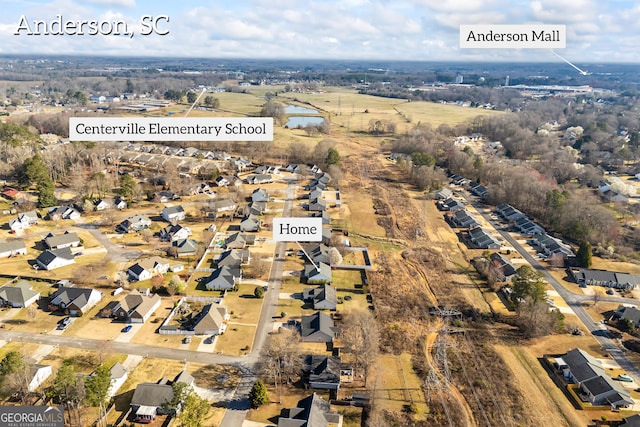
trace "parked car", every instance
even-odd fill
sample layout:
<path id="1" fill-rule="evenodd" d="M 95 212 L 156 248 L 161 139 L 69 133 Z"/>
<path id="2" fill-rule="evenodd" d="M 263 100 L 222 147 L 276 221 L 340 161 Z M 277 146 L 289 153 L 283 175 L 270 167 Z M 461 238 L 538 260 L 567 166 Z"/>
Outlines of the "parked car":
<path id="1" fill-rule="evenodd" d="M 630 376 L 623 374 L 619 374 L 617 378 L 619 380 L 625 382 L 633 382 L 633 378 L 630 377 Z"/>
<path id="2" fill-rule="evenodd" d="M 65 317 L 60 321 L 58 325 L 58 329 L 63 330 L 67 328 L 71 323 L 72 321 L 70 317 Z"/>
<path id="3" fill-rule="evenodd" d="M 132 329 L 132 325 L 129 325 L 125 326 L 122 330 L 123 333 L 127 333 L 128 332 Z"/>

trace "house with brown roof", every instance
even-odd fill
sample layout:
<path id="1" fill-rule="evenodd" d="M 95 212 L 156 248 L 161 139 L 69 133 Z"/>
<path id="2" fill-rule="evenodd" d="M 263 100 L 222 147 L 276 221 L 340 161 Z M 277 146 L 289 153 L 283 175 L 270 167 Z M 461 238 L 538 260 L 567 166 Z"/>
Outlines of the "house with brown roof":
<path id="1" fill-rule="evenodd" d="M 161 305 L 161 299 L 159 295 L 155 294 L 151 295 L 152 296 L 142 294 L 137 290 L 132 290 L 129 294 L 115 304 L 111 309 L 111 315 L 118 320 L 130 323 L 145 323 L 149 318 Z"/>

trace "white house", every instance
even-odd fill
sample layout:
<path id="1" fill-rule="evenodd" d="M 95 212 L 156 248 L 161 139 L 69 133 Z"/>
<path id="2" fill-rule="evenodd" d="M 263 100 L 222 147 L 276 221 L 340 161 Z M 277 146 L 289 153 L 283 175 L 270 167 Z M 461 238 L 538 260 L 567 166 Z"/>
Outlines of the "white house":
<path id="1" fill-rule="evenodd" d="M 11 240 L 13 241 L 0 242 L 0 258 L 10 257 L 16 255 L 24 255 L 28 252 L 25 243 L 21 240 Z"/>
<path id="2" fill-rule="evenodd" d="M 48 249 L 44 251 L 37 257 L 36 262 L 39 268 L 47 270 L 51 270 L 75 263 L 75 258 L 68 246 L 60 249 Z"/>
<path id="3" fill-rule="evenodd" d="M 48 365 L 33 364 L 29 366 L 29 378 L 28 391 L 33 392 L 37 390 L 44 382 L 48 378 L 52 375 L 52 367 Z"/>
<path id="4" fill-rule="evenodd" d="M 185 217 L 185 212 L 182 206 L 178 204 L 178 206 L 165 207 L 162 212 L 162 217 L 165 221 L 169 222 L 173 222 L 183 220 Z"/>

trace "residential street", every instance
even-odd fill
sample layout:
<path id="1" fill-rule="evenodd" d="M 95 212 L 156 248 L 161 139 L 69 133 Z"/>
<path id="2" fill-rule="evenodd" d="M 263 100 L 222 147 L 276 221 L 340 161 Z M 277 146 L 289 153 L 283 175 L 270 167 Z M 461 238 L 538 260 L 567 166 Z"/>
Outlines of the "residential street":
<path id="1" fill-rule="evenodd" d="M 592 319 L 583 306 L 583 302 L 592 300 L 591 296 L 576 294 L 568 290 L 557 280 L 532 256 L 513 238 L 509 232 L 496 228 L 502 237 L 534 268 L 542 273 L 547 281 L 574 312 L 588 330 L 600 344 L 624 370 L 638 382 L 640 379 L 640 370 L 628 359 L 624 353 L 605 332 L 606 328 L 602 325 Z M 465 194 L 465 199 L 490 223 L 492 223 L 492 218 L 482 210 L 485 206 L 482 204 L 471 200 Z M 604 301 L 625 303 L 637 305 L 637 301 L 630 299 L 609 297 L 601 299 Z"/>

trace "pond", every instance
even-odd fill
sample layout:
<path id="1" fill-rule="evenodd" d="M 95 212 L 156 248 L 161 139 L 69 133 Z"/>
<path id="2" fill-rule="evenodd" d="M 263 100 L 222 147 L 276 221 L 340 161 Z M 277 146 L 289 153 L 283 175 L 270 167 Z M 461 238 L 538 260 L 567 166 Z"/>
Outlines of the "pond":
<path id="1" fill-rule="evenodd" d="M 315 116 L 290 116 L 285 126 L 290 129 L 300 127 L 304 127 L 308 125 L 318 125 L 324 123 L 324 118 Z"/>
<path id="2" fill-rule="evenodd" d="M 284 109 L 286 114 L 316 114 L 320 113 L 317 110 L 298 106 L 293 105 L 289 105 Z"/>

